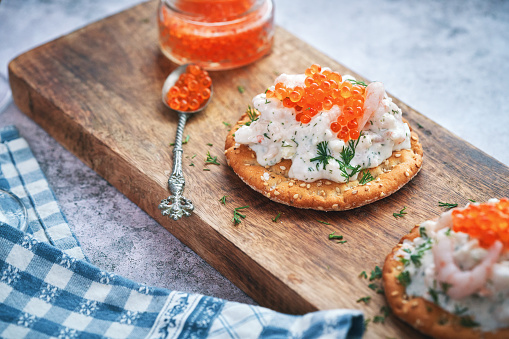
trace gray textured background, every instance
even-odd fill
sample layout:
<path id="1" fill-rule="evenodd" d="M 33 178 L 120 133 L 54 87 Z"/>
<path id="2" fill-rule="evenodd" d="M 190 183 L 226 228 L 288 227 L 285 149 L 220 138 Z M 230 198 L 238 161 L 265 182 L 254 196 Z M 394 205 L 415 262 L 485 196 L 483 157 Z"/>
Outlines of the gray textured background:
<path id="1" fill-rule="evenodd" d="M 275 0 L 277 24 L 368 79 L 383 81 L 388 91 L 417 110 L 505 164 L 509 166 L 508 136 L 509 113 L 509 1 L 487 1 L 457 0 L 443 1 L 363 0 L 359 1 L 301 0 Z M 102 268 L 150 285 L 191 292 L 195 292 L 243 302 L 253 301 L 74 156 L 68 152 L 11 104 L 4 113 L 0 113 L 0 127 L 14 123 L 31 146 L 85 252 L 93 263 Z M 21 53 L 92 22 L 136 4 L 140 0 L 3 0 L 0 4 L 0 73 L 6 74 L 8 61 Z"/>

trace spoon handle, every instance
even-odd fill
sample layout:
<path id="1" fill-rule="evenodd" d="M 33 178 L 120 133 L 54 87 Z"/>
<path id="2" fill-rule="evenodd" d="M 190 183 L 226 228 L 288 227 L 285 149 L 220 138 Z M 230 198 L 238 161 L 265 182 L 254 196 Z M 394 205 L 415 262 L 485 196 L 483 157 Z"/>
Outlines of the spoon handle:
<path id="1" fill-rule="evenodd" d="M 183 113 L 179 113 L 179 120 L 177 128 L 173 151 L 173 163 L 172 174 L 168 182 L 171 194 L 175 194 L 179 193 L 182 194 L 185 183 L 182 168 L 182 158 L 183 150 L 182 145 L 183 133 L 184 129 L 187 119 L 187 115 Z M 177 188 L 172 188 L 172 184 L 173 186 L 177 185 L 177 181 L 172 179 L 175 175 L 182 179 L 178 181 L 183 183 Z"/>
<path id="2" fill-rule="evenodd" d="M 183 195 L 185 184 L 185 180 L 182 168 L 182 158 L 183 150 L 182 145 L 183 133 L 187 118 L 187 114 L 179 113 L 179 118 L 173 151 L 173 166 L 172 173 L 168 181 L 168 187 L 171 193 L 171 194 L 167 199 L 163 199 L 159 205 L 159 209 L 162 210 L 162 214 L 170 216 L 173 220 L 177 220 L 184 216 L 189 216 L 194 208 L 191 200 L 186 199 Z"/>

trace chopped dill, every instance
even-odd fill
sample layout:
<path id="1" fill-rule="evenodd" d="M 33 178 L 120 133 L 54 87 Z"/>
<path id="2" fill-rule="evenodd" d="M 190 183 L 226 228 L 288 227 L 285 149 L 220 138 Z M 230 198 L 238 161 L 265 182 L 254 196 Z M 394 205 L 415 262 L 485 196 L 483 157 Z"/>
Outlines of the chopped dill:
<path id="1" fill-rule="evenodd" d="M 360 185 L 364 185 L 369 182 L 374 180 L 375 179 L 369 171 L 363 171 L 362 173 L 361 171 L 362 176 L 359 182 Z"/>
<path id="2" fill-rule="evenodd" d="M 408 213 L 406 212 L 404 212 L 406 208 L 406 206 L 404 206 L 403 209 L 398 212 L 399 213 L 394 212 L 393 215 L 395 218 L 402 217 L 406 214 Z"/>
<path id="3" fill-rule="evenodd" d="M 210 164 L 219 165 L 221 164 L 217 161 L 217 156 L 212 157 L 210 153 L 211 152 L 207 152 L 207 157 L 205 161 L 206 164 Z"/>
<path id="4" fill-rule="evenodd" d="M 419 233 L 421 238 L 426 238 L 428 237 L 426 232 L 426 228 L 422 226 L 420 226 L 419 229 Z"/>
<path id="5" fill-rule="evenodd" d="M 224 195 L 223 197 L 218 200 L 224 205 L 226 204 L 226 197 L 228 196 Z"/>
<path id="6" fill-rule="evenodd" d="M 323 141 L 317 144 L 317 154 L 318 156 L 311 159 L 310 160 L 311 162 L 318 161 L 316 165 L 316 169 L 318 170 L 320 165 L 322 165 L 324 170 L 325 170 L 327 165 L 329 164 L 329 160 L 334 159 L 332 156 L 328 147 L 328 141 Z"/>
<path id="7" fill-rule="evenodd" d="M 464 327 L 476 327 L 480 326 L 480 324 L 476 322 L 469 316 L 465 316 L 460 318 L 460 325 Z"/>
<path id="8" fill-rule="evenodd" d="M 438 205 L 440 207 L 444 207 L 448 209 L 451 209 L 456 207 L 458 206 L 457 202 L 456 204 L 452 203 L 448 203 L 440 202 L 439 200 Z"/>
<path id="9" fill-rule="evenodd" d="M 379 266 L 375 266 L 375 269 L 371 271 L 371 275 L 369 279 L 369 281 L 374 281 L 372 280 L 380 279 L 382 276 L 382 271 Z"/>
<path id="10" fill-rule="evenodd" d="M 343 236 L 341 235 L 336 235 L 334 230 L 334 232 L 328 235 L 328 239 L 331 240 L 342 240 L 343 238 Z"/>
<path id="11" fill-rule="evenodd" d="M 187 137 L 182 141 L 182 144 L 186 144 L 188 143 L 190 139 L 190 135 L 185 136 Z M 174 146 L 176 144 L 174 143 L 170 143 L 170 146 Z"/>
<path id="12" fill-rule="evenodd" d="M 357 140 L 349 140 L 348 144 L 344 146 L 340 153 L 340 158 L 342 159 L 337 159 L 332 156 L 328 146 L 328 141 L 323 141 L 317 144 L 317 156 L 309 160 L 312 162 L 317 161 L 316 168 L 318 171 L 321 164 L 323 170 L 326 170 L 326 166 L 328 165 L 330 160 L 335 160 L 339 165 L 339 169 L 342 175 L 347 181 L 356 174 L 360 171 L 360 165 L 353 167 L 350 163 L 355 155 L 355 150 L 360 140 L 361 135 Z"/>
<path id="13" fill-rule="evenodd" d="M 241 219 L 239 218 L 245 219 L 246 217 L 246 215 L 244 215 L 238 212 L 238 210 L 248 208 L 250 207 L 247 204 L 246 206 L 238 207 L 234 209 L 232 222 L 236 225 L 241 223 Z"/>
<path id="14" fill-rule="evenodd" d="M 272 219 L 273 222 L 277 222 L 279 219 L 281 215 L 281 212 L 279 212 L 276 217 Z"/>
<path id="15" fill-rule="evenodd" d="M 369 296 L 365 296 L 367 297 L 363 297 L 359 298 L 356 302 L 358 302 L 356 303 L 363 302 L 367 305 L 368 305 L 370 300 L 371 300 L 371 297 Z"/>
<path id="16" fill-rule="evenodd" d="M 249 121 L 243 124 L 246 126 L 250 126 L 251 123 L 257 120 L 258 120 L 258 115 L 255 109 L 248 105 L 248 110 L 247 108 L 246 112 L 250 121 Z"/>
<path id="17" fill-rule="evenodd" d="M 354 85 L 361 85 L 365 87 L 367 87 L 367 85 L 364 81 L 360 81 L 351 79 L 346 79 Z"/>
<path id="18" fill-rule="evenodd" d="M 330 223 L 323 221 L 319 220 L 316 220 L 317 222 L 328 225 L 332 225 Z"/>
<path id="19" fill-rule="evenodd" d="M 402 271 L 397 277 L 398 281 L 402 284 L 401 285 L 405 286 L 405 287 L 409 285 L 411 281 L 410 274 L 408 271 Z"/>

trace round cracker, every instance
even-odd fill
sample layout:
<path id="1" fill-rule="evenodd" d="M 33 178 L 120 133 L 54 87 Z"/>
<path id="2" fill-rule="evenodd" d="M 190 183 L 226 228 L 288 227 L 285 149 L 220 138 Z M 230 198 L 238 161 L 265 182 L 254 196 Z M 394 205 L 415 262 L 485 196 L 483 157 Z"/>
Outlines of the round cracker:
<path id="1" fill-rule="evenodd" d="M 396 259 L 395 254 L 399 249 L 401 245 L 397 245 L 386 258 L 383 269 L 382 275 L 384 286 L 385 296 L 394 314 L 421 332 L 436 338 L 460 338 L 464 339 L 477 338 L 491 339 L 498 338 L 509 338 L 509 328 L 505 328 L 494 332 L 481 332 L 478 328 L 461 326 L 461 317 L 444 310 L 435 304 L 420 297 L 407 296 L 405 287 L 399 283 L 397 277 L 403 269 L 403 265 L 400 261 Z M 412 240 L 420 236 L 419 231 L 419 224 L 413 228 L 411 232 L 403 237 L 398 244 L 402 244 L 404 240 Z"/>
<path id="2" fill-rule="evenodd" d="M 289 178 L 288 173 L 292 160 L 285 159 L 275 165 L 264 167 L 257 163 L 255 152 L 246 145 L 236 145 L 234 138 L 234 132 L 249 120 L 248 114 L 244 114 L 227 136 L 225 146 L 225 153 L 228 163 L 239 177 L 248 185 L 256 191 L 274 201 L 299 208 L 332 211 L 346 210 L 362 206 L 384 198 L 394 193 L 411 180 L 421 169 L 423 152 L 417 134 L 411 130 L 411 149 L 392 152 L 392 156 L 379 166 L 368 169 L 375 180 L 365 185 L 360 185 L 358 180 L 353 180 L 347 183 L 338 183 L 323 179 L 314 182 L 310 182 Z M 263 179 L 265 173 L 269 174 L 269 180 Z"/>

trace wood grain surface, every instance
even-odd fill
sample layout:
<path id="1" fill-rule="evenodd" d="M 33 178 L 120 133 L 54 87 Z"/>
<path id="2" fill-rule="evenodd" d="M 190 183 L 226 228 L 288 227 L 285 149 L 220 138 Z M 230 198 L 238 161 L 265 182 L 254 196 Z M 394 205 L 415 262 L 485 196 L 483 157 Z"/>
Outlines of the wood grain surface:
<path id="1" fill-rule="evenodd" d="M 214 98 L 205 112 L 189 119 L 184 134 L 191 136 L 184 149 L 185 196 L 193 200 L 196 209 L 191 217 L 176 221 L 163 217 L 157 207 L 161 199 L 168 197 L 167 180 L 172 164 L 171 146 L 176 130 L 177 116 L 164 107 L 159 97 L 165 77 L 177 66 L 165 58 L 158 49 L 155 0 L 95 23 L 19 56 L 9 64 L 10 80 L 16 105 L 62 144 L 144 210 L 169 231 L 262 305 L 284 312 L 297 313 L 337 308 L 354 308 L 364 310 L 366 318 L 373 318 L 385 303 L 383 297 L 368 288 L 369 281 L 358 277 L 363 270 L 369 272 L 377 265 L 381 266 L 385 257 L 396 243 L 418 223 L 436 216 L 443 211 L 437 201 L 464 204 L 471 198 L 481 202 L 492 197 L 509 196 L 509 169 L 396 99 L 406 118 L 420 137 L 424 150 L 423 168 L 414 180 L 390 197 L 364 207 L 344 212 L 326 212 L 301 210 L 273 202 L 247 187 L 226 164 L 223 150 L 228 128 L 223 122 L 235 123 L 256 94 L 264 91 L 279 73 L 301 73 L 314 62 L 346 74 L 358 75 L 280 28 L 276 32 L 274 49 L 270 55 L 249 66 L 234 70 L 210 73 L 214 83 Z M 417 338 L 418 332 L 391 316 L 382 324 L 370 323 L 365 337 Z M 232 224 L 233 208 L 248 205 L 241 225 Z M 204 165 L 207 151 L 218 158 L 221 165 Z M 328 234 L 335 232 L 344 236 L 344 245 L 328 240 Z M 368 305 L 356 300 L 365 296 L 373 297 Z M 404 206 L 408 214 L 401 218 L 394 217 Z M 279 212 L 281 216 L 278 223 L 271 221 Z M 218 200 L 226 194 L 226 206 Z M 243 94 L 237 90 L 238 85 L 245 89 Z"/>

